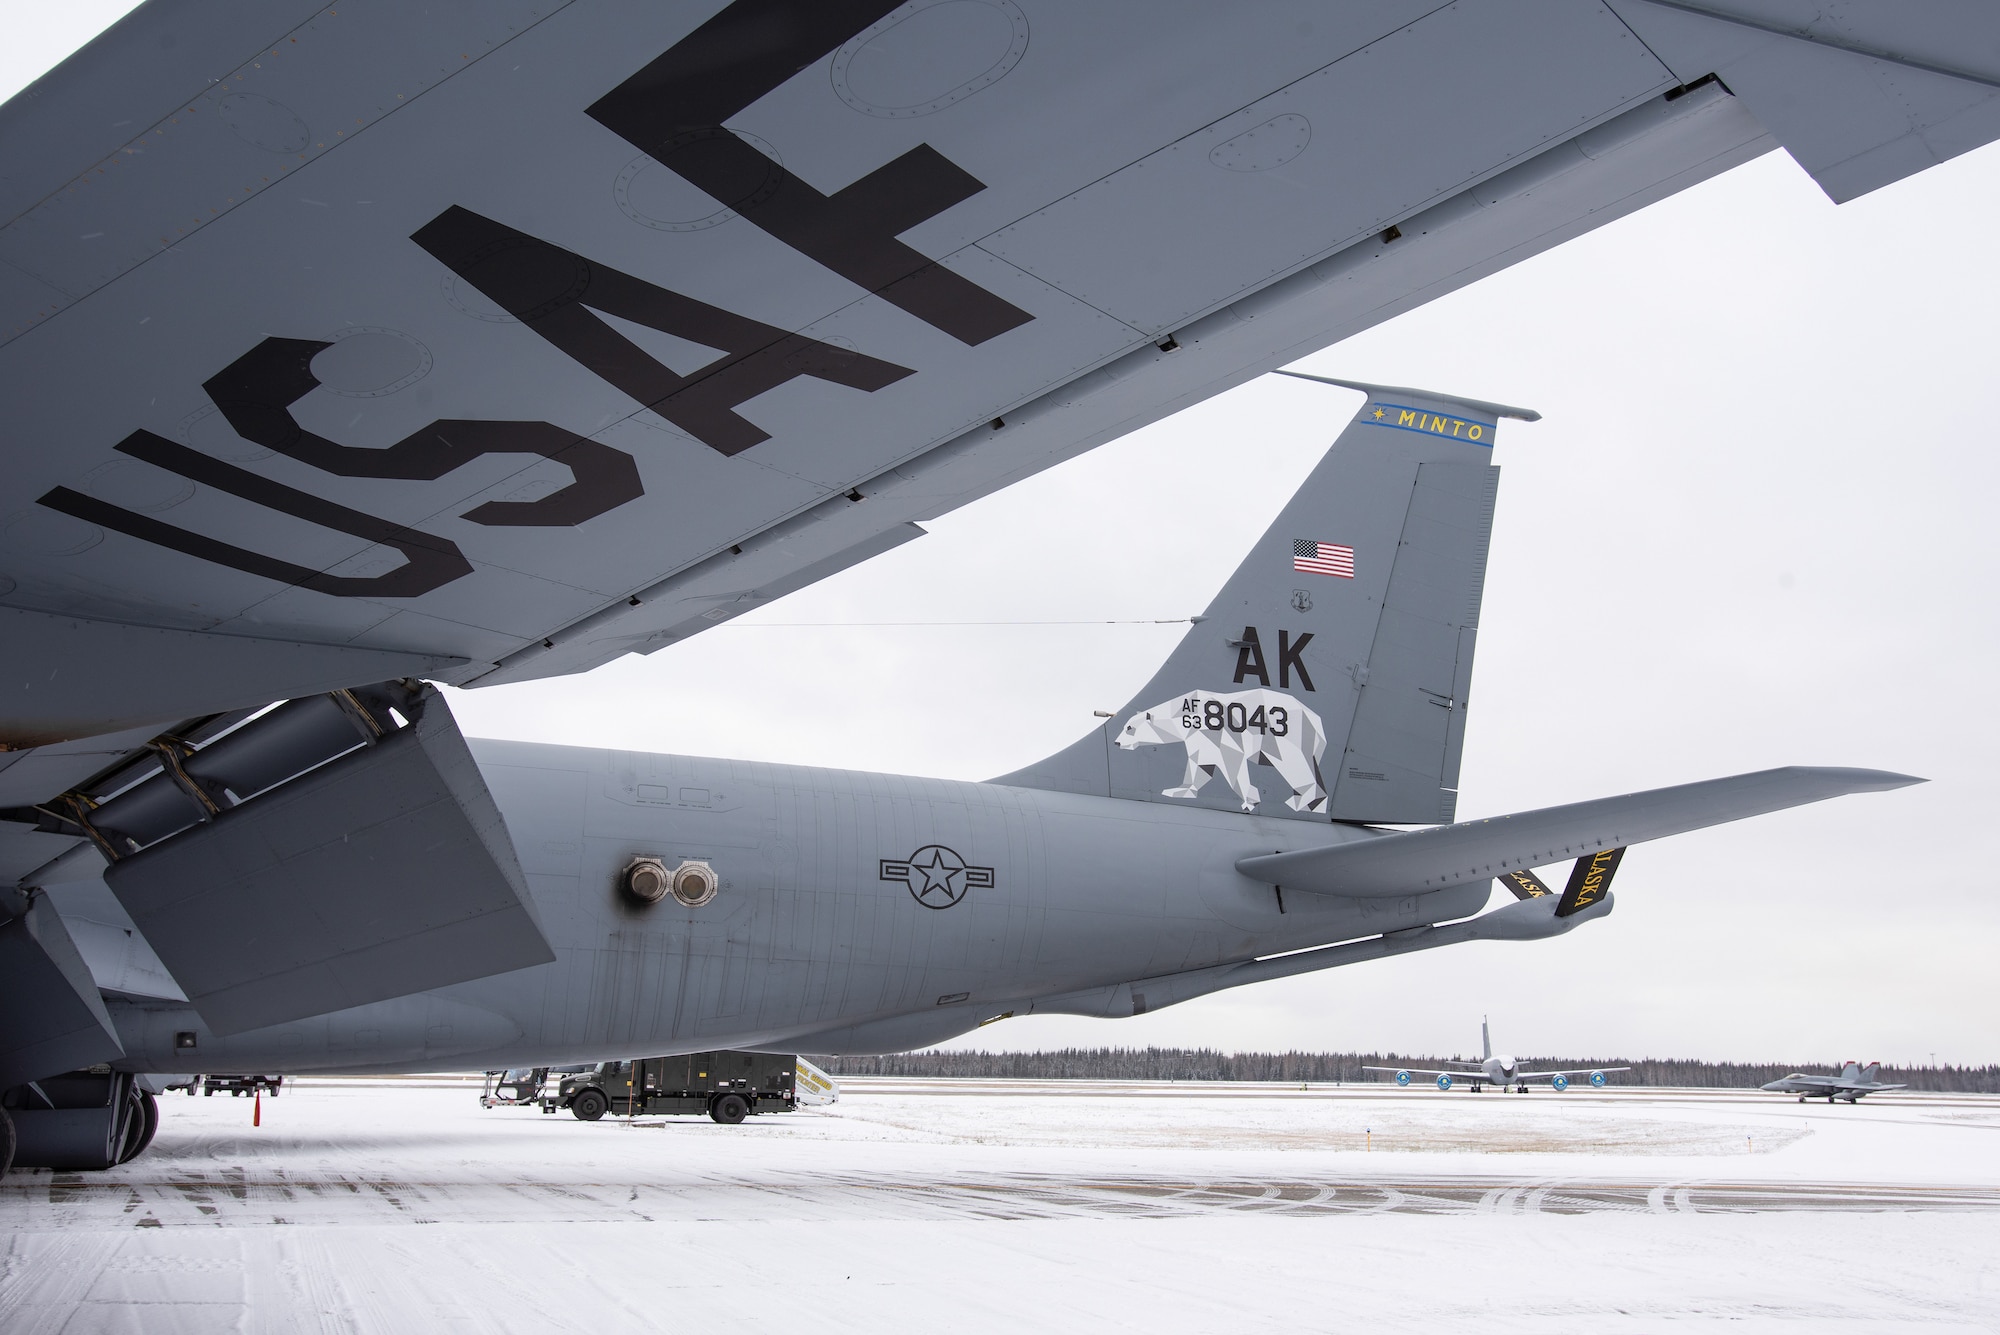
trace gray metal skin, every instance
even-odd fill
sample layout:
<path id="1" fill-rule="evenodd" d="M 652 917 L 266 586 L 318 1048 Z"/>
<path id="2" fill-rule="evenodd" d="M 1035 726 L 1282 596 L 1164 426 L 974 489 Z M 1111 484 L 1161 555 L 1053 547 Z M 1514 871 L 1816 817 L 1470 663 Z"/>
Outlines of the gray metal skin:
<path id="1" fill-rule="evenodd" d="M 0 109 L 0 390 L 11 424 L 0 458 L 18 501 L 0 526 L 1 807 L 40 801 L 102 767 L 87 739 L 408 673 L 457 684 L 532 679 L 651 651 L 907 539 L 924 520 L 1783 145 L 1837 198 L 1848 199 L 2000 133 L 1990 5 L 1815 7 L 1796 0 L 1432 0 L 927 4 L 833 0 L 508 0 L 477 6 L 154 0 Z M 629 322 L 615 357 L 562 346 L 558 334 L 622 339 L 587 310 L 571 266 L 602 266 L 710 308 L 660 334 Z M 428 230 L 467 211 L 571 257 L 533 269 L 523 317 L 496 306 L 502 283 Z M 624 460 L 599 512 L 524 513 L 581 475 L 487 429 L 544 425 Z M 674 396 L 718 340 L 738 350 L 766 338 L 810 341 L 715 391 L 746 424 L 721 431 Z M 396 545 L 417 538 L 462 557 L 465 572 L 420 591 Z M 291 349 L 247 399 L 233 370 L 271 339 Z M 720 182 L 661 125 L 736 152 Z M 0 867 L 18 877 L 46 856 L 0 829 Z M 676 53 L 714 80 L 644 79 L 652 62 Z M 953 314 L 997 299 L 1026 320 L 966 324 Z M 435 422 L 485 452 L 438 454 L 422 434 Z M 920 281 L 967 298 L 923 305 L 905 284 Z M 426 460 L 380 458 L 407 439 Z"/>
<path id="2" fill-rule="evenodd" d="M 719 1048 L 870 1053 L 921 1048 L 1011 1014 L 1134 1015 L 1227 987 L 1467 940 L 1548 938 L 1612 911 L 1610 895 L 1565 918 L 1551 895 L 1481 914 L 1498 870 L 1525 856 L 1547 863 L 1627 839 L 1624 823 L 1687 800 L 1679 789 L 1563 808 L 1411 835 L 1327 819 L 1353 782 L 1385 819 L 1421 823 L 1453 802 L 1497 470 L 1489 463 L 1499 415 L 1525 412 L 1411 389 L 1365 385 L 1367 401 L 1153 680 L 1101 730 L 1017 775 L 981 783 L 498 741 L 472 741 L 472 753 L 506 825 L 553 963 L 263 1029 L 217 1034 L 189 1005 L 121 998 L 110 1005 L 126 1068 L 321 1071 L 527 1066 Z M 1778 770 L 1701 808 L 1699 817 L 1633 835 L 1641 839 L 1838 794 L 1913 781 L 1872 771 Z M 720 890 L 698 906 L 630 896 L 621 878 L 635 858 L 710 864 Z M 1368 843 L 1372 859 L 1349 887 L 1312 861 L 1316 850 Z M 1326 559 L 1300 534 L 1351 540 L 1343 574 L 1303 570 Z M 1224 754 L 1231 739 L 1265 758 L 1233 767 Z M 1343 760 L 1379 765 L 1405 778 L 1393 786 Z M 1365 757 L 1357 748 L 1371 718 L 1397 724 L 1376 730 Z M 1303 886 L 1267 871 L 1299 864 Z M 1229 710 L 1180 701 L 1235 699 Z"/>
<path id="3" fill-rule="evenodd" d="M 899 1051 L 941 1041 L 1007 1012 L 1066 1012 L 1089 1005 L 1066 995 L 1470 915 L 1487 902 L 1488 884 L 1386 900 L 1293 895 L 1280 910 L 1278 892 L 1233 870 L 1246 847 L 1302 847 L 1340 839 L 1347 831 L 1275 819 L 988 784 L 478 740 L 472 745 L 514 832 L 537 910 L 558 957 L 553 964 L 304 1021 L 217 1039 L 186 1006 L 114 1001 L 111 1009 L 132 1070 L 187 1066 L 174 1032 L 197 1031 L 203 1069 L 390 1070 L 555 1063 L 589 1057 L 725 1047 L 847 1052 Z M 707 907 L 634 903 L 617 886 L 622 867 L 641 853 L 711 860 L 723 886 Z M 880 862 L 941 843 L 994 876 L 946 909 L 927 908 L 904 882 L 882 879 Z M 709 793 L 707 805 L 642 802 L 639 784 Z"/>

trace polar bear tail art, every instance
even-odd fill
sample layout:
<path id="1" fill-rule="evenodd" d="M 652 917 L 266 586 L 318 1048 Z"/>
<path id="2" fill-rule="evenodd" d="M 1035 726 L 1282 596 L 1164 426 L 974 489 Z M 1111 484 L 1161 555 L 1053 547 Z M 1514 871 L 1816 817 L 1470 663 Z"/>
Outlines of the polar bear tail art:
<path id="1" fill-rule="evenodd" d="M 994 782 L 1306 820 L 1428 824 L 1453 821 L 1498 470 L 1491 460 L 1500 418 L 1536 419 L 1524 410 L 1416 389 L 1328 381 L 1366 395 L 1361 408 L 1144 690 L 1093 733 L 1041 761 Z"/>

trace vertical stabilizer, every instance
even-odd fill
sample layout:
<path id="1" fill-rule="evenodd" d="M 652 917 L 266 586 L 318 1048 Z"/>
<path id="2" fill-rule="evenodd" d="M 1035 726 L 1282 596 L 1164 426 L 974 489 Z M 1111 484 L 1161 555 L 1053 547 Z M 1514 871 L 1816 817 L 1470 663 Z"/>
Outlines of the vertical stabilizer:
<path id="1" fill-rule="evenodd" d="M 1453 820 L 1467 696 L 1498 474 L 1490 458 L 1499 417 L 1536 420 L 1534 412 L 1419 390 L 1327 380 L 1366 391 L 1369 399 L 1150 683 L 1096 732 L 1055 755 L 994 782 L 1304 819 L 1426 824 Z"/>
<path id="2" fill-rule="evenodd" d="M 1490 1060 L 1493 1055 L 1490 1040 L 1489 1024 L 1486 1017 L 1482 1017 L 1482 1060 Z"/>

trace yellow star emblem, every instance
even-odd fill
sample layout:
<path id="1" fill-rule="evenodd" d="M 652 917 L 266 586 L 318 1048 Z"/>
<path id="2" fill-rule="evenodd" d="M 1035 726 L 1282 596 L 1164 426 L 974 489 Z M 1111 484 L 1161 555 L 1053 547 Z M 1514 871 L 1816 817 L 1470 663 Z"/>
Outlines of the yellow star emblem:
<path id="1" fill-rule="evenodd" d="M 1384 410 L 1378 407 L 1374 411 L 1372 415 L 1374 419 L 1379 421 L 1384 418 L 1385 414 Z"/>

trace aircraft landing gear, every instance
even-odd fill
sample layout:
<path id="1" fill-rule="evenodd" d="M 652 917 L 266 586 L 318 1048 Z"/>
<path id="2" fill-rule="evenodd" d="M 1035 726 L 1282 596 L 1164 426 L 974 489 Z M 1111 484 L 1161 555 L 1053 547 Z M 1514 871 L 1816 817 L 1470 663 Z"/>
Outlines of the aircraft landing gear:
<path id="1" fill-rule="evenodd" d="M 135 1089 L 132 1096 L 132 1106 L 128 1114 L 128 1129 L 116 1161 L 120 1164 L 128 1163 L 140 1155 L 151 1143 L 158 1129 L 160 1116 L 156 1098 L 151 1093 Z"/>
<path id="2" fill-rule="evenodd" d="M 1517 1086 L 1516 1092 L 1519 1094 L 1526 1094 L 1528 1091 L 1528 1086 L 1524 1083 L 1522 1083 Z"/>

